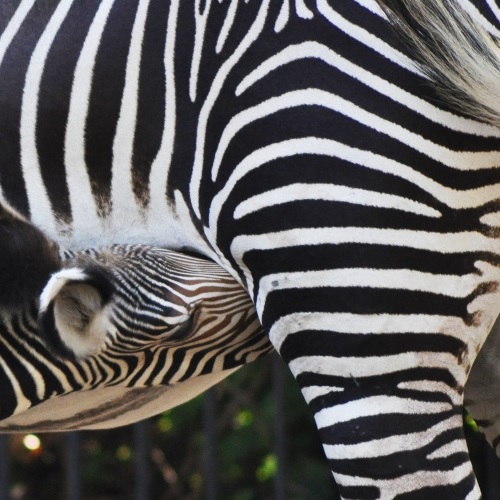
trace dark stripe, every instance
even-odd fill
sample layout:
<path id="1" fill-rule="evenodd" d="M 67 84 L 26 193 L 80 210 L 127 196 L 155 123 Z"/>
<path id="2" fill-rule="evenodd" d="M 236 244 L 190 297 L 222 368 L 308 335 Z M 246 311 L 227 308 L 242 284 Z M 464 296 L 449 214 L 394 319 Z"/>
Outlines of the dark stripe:
<path id="1" fill-rule="evenodd" d="M 136 13 L 137 0 L 133 0 L 125 5 L 121 2 L 115 2 L 108 19 L 101 41 L 95 63 L 89 109 L 86 125 L 86 159 L 94 195 L 99 204 L 99 208 L 102 215 L 107 214 L 111 208 L 111 171 L 113 155 L 113 142 L 120 110 L 125 80 L 126 63 L 128 54 L 132 29 Z"/>
<path id="2" fill-rule="evenodd" d="M 369 417 L 354 418 L 348 421 L 337 424 L 321 429 L 321 435 L 323 444 L 345 445 L 353 445 L 369 441 L 372 439 L 384 439 L 399 434 L 403 436 L 407 434 L 425 432 L 435 425 L 439 425 L 442 421 L 453 416 L 457 411 L 450 411 L 436 415 L 432 414 L 401 414 L 397 413 L 385 414 L 381 417 L 384 421 L 382 426 L 379 418 Z M 381 450 L 382 455 L 385 450 Z"/>
<path id="3" fill-rule="evenodd" d="M 76 2 L 69 12 L 55 39 L 47 59 L 41 85 L 38 110 L 37 135 L 37 144 L 42 174 L 52 206 L 59 219 L 67 223 L 71 222 L 71 210 L 65 170 L 65 137 L 74 72 L 79 56 L 89 28 L 100 2 L 99 0 L 92 0 L 83 4 Z"/>
<path id="4" fill-rule="evenodd" d="M 464 275 L 464 269 L 474 269 L 474 263 L 478 260 L 485 260 L 489 262 L 500 264 L 499 258 L 491 254 L 479 253 L 442 254 L 424 250 L 382 245 L 364 245 L 353 243 L 342 244 L 320 245 L 310 246 L 306 245 L 290 248 L 280 248 L 272 250 L 251 250 L 245 254 L 244 262 L 252 271 L 255 283 L 265 276 L 270 274 L 291 272 L 318 271 L 328 269 L 339 269 L 353 267 L 372 269 L 407 269 L 410 261 L 412 270 L 436 274 Z"/>
<path id="5" fill-rule="evenodd" d="M 0 163 L 1 167 L 0 180 L 3 192 L 10 204 L 22 213 L 29 216 L 29 209 L 26 190 L 21 170 L 20 131 L 21 107 L 26 73 L 32 53 L 56 6 L 56 2 L 50 2 L 50 5 L 36 6 L 30 13 L 14 38 L 5 55 L 0 71 Z"/>
<path id="6" fill-rule="evenodd" d="M 325 356 L 346 357 L 355 356 L 360 358 L 374 356 L 387 356 L 409 352 L 439 352 L 450 353 L 458 357 L 462 354 L 465 344 L 460 340 L 449 335 L 437 333 L 433 335 L 413 333 L 358 334 L 352 333 L 343 334 L 332 331 L 313 331 L 305 330 L 297 334 L 287 336 L 281 347 L 280 354 L 289 362 L 297 357 L 318 355 Z"/>
<path id="7" fill-rule="evenodd" d="M 299 312 L 316 312 L 366 314 L 420 314 L 449 316 L 468 319 L 470 315 L 466 308 L 470 299 L 454 298 L 431 293 L 401 290 L 360 288 L 353 287 L 345 288 L 338 287 L 330 288 L 326 288 L 278 290 L 274 291 L 267 296 L 265 310 L 261 318 L 264 326 L 269 328 L 276 320 L 287 315 Z M 335 328 L 334 323 L 330 327 Z"/>
<path id="8" fill-rule="evenodd" d="M 167 8 L 164 0 L 153 0 L 150 5 L 144 35 L 138 97 L 137 124 L 134 142 L 133 165 L 132 169 L 134 194 L 138 203 L 146 206 L 149 200 L 149 177 L 152 164 L 159 150 L 164 129 L 165 112 L 165 72 L 171 69 L 164 66 L 164 56 L 169 8 Z M 172 125 L 167 123 L 167 127 Z"/>
<path id="9" fill-rule="evenodd" d="M 372 486 L 344 486 L 337 484 L 338 490 L 342 498 L 346 498 L 360 500 L 377 500 L 380 496 L 380 491 L 378 487 Z"/>

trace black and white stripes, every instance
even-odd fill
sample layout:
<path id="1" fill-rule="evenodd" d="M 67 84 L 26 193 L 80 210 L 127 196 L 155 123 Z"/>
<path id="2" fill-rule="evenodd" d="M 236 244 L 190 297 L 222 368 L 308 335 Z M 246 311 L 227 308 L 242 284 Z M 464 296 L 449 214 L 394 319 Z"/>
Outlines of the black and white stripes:
<path id="1" fill-rule="evenodd" d="M 178 249 L 189 247 L 213 258 L 246 287 L 269 338 L 291 367 L 315 416 L 332 470 L 345 498 L 479 498 L 461 427 L 464 388 L 471 366 L 499 312 L 500 133 L 496 123 L 494 52 L 499 31 L 498 7 L 490 0 L 379 2 L 375 0 L 213 0 L 188 2 L 151 0 L 51 3 L 24 0 L 3 14 L 0 42 L 0 180 L 2 202 L 21 213 L 71 253 L 85 248 L 137 243 Z M 163 259 L 155 248 L 153 261 L 142 250 L 139 266 L 151 280 L 151 294 L 137 291 L 127 265 L 110 274 L 121 284 L 120 313 L 108 317 L 132 336 L 114 337 L 128 349 L 156 332 L 157 310 L 170 307 L 156 298 L 175 271 L 155 268 Z M 495 415 L 478 386 L 495 375 L 494 363 L 485 363 L 466 397 L 482 414 Z M 195 365 L 185 364 L 185 377 L 161 371 L 158 357 L 136 361 L 155 381 L 186 378 Z M 59 291 L 52 281 L 42 304 L 56 326 L 71 334 L 71 324 L 50 308 L 49 291 Z M 125 385 L 138 387 L 149 375 L 134 375 Z M 436 80 L 455 96 L 447 101 L 436 87 Z M 393 26 L 414 29 L 403 40 Z M 137 303 L 146 310 L 147 321 L 132 309 Z M 443 67 L 436 44 L 452 63 Z M 261 349 L 250 344 L 234 354 Z M 204 320 L 196 315 L 193 323 L 203 330 Z M 84 310 L 93 310 L 95 301 L 88 299 Z M 224 314 L 222 302 L 213 317 Z M 467 38 L 471 52 L 459 40 Z"/>
<path id="2" fill-rule="evenodd" d="M 209 261 L 158 248 L 142 246 L 114 246 L 77 253 L 66 252 L 60 264 L 63 268 L 51 276 L 40 296 L 38 316 L 36 295 L 31 301 L 2 307 L 0 363 L 2 367 L 1 385 L 4 392 L 0 429 L 14 431 L 27 427 L 50 430 L 91 426 L 108 427 L 136 420 L 177 405 L 201 392 L 242 365 L 268 352 L 270 347 L 245 290 L 221 268 Z M 94 410 L 101 397 L 105 411 Z"/>

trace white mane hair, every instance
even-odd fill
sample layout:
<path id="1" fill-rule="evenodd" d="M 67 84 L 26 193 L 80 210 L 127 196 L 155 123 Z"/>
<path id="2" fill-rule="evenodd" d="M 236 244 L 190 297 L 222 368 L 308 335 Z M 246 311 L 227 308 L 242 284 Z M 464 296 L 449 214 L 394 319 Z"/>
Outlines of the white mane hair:
<path id="1" fill-rule="evenodd" d="M 380 5 L 408 47 L 421 69 L 432 81 L 439 94 L 456 109 L 473 118 L 500 127 L 500 51 L 499 40 L 491 34 L 465 11 L 456 0 L 376 0 Z"/>

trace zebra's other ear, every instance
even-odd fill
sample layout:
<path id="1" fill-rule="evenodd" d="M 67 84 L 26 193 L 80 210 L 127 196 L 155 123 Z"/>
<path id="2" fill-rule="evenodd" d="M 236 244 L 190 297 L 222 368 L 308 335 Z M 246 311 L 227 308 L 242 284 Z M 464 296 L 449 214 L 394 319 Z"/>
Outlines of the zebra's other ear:
<path id="1" fill-rule="evenodd" d="M 0 307 L 7 308 L 15 308 L 25 306 L 33 302 L 40 294 L 51 274 L 61 268 L 58 246 L 36 227 L 5 207 L 0 202 Z"/>
<path id="2" fill-rule="evenodd" d="M 64 269 L 52 275 L 40 296 L 39 325 L 40 332 L 44 337 L 48 344 L 57 354 L 74 359 L 86 357 L 98 353 L 103 349 L 106 337 L 110 326 L 108 305 L 113 294 L 113 287 L 111 278 L 105 269 L 94 267 L 89 269 L 76 268 Z"/>

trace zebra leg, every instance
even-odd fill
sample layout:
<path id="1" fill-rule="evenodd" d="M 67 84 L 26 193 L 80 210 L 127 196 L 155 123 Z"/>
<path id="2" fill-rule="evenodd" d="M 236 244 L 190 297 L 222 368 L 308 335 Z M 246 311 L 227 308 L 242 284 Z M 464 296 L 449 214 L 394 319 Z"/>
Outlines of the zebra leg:
<path id="1" fill-rule="evenodd" d="M 243 201 L 233 194 L 220 209 L 219 242 L 228 244 L 227 260 L 232 259 L 253 296 L 259 316 L 273 344 L 288 364 L 314 414 L 328 461 L 344 498 L 451 498 L 480 498 L 480 493 L 472 470 L 462 425 L 463 391 L 471 365 L 484 342 L 499 311 L 498 287 L 500 271 L 495 264 L 496 240 L 466 226 L 471 221 L 457 216 L 452 231 L 442 225 L 437 232 L 435 218 L 405 213 L 397 208 L 381 209 L 359 189 L 356 201 L 341 198 L 342 189 L 331 179 L 344 166 L 333 158 L 315 158 L 304 155 L 287 161 L 287 174 L 305 164 L 319 167 L 313 174 L 331 173 L 330 198 L 304 183 L 268 190 L 266 172 L 271 179 L 271 161 L 261 167 L 261 177 L 242 178 L 238 188 L 249 197 Z M 378 190 L 394 193 L 393 178 L 384 174 L 376 177 Z M 364 171 L 350 163 L 350 176 L 342 181 L 355 184 Z M 379 204 L 392 202 L 373 190 Z M 272 170 L 277 173 L 284 162 L 279 157 Z M 233 226 L 229 215 L 240 216 L 245 211 Z"/>
<path id="2" fill-rule="evenodd" d="M 344 498 L 480 498 L 462 429 L 463 390 L 470 368 L 499 311 L 498 224 L 497 131 L 466 120 L 436 105 L 436 94 L 417 72 L 373 2 L 317 2 L 317 9 L 289 18 L 286 30 L 270 27 L 264 44 L 257 40 L 233 72 L 227 64 L 204 106 L 190 188 L 193 211 L 225 267 L 238 272 L 248 288 L 270 340 L 290 366 L 313 412 L 334 475 Z"/>
<path id="3" fill-rule="evenodd" d="M 314 414 L 326 455 L 343 498 L 451 498 L 479 498 L 480 494 L 471 465 L 463 430 L 463 391 L 471 365 L 488 335 L 499 309 L 498 285 L 500 276 L 493 252 L 496 242 L 475 231 L 443 232 L 388 228 L 396 219 L 386 219 L 387 212 L 370 207 L 330 206 L 318 199 L 307 204 L 301 202 L 304 193 L 298 188 L 285 209 L 273 197 L 258 218 L 238 222 L 245 233 L 230 238 L 230 254 L 239 268 L 255 301 L 258 314 L 273 344 L 288 364 Z M 337 212 L 343 210 L 341 221 L 351 227 L 335 227 Z M 360 215 L 374 227 L 363 227 L 357 219 Z M 275 224 L 283 225 L 284 219 L 292 228 L 280 230 Z M 397 224 L 411 220 L 400 214 Z M 227 200 L 228 213 L 237 212 Z"/>
<path id="4" fill-rule="evenodd" d="M 275 279 L 268 290 L 259 289 L 259 297 L 266 296 L 266 305 L 262 312 L 272 341 L 291 368 L 314 415 L 325 451 L 343 498 L 435 498 L 439 494 L 451 499 L 480 497 L 469 459 L 462 426 L 463 388 L 484 328 L 482 324 L 469 325 L 460 318 L 443 319 L 438 317 L 415 318 L 396 315 L 357 314 L 335 311 L 340 296 L 327 289 L 295 288 L 284 277 Z"/>

